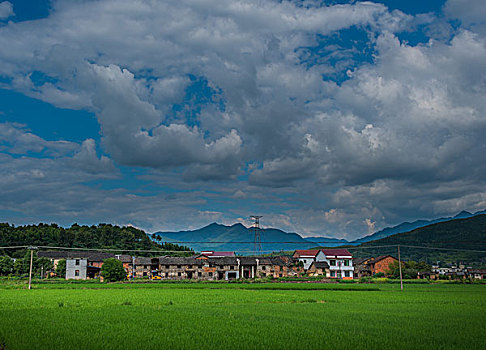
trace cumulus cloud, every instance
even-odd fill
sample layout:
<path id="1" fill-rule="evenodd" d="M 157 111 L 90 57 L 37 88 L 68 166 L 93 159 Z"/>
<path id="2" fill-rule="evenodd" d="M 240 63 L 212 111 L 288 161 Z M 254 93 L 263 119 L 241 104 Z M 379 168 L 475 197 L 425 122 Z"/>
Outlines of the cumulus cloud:
<path id="1" fill-rule="evenodd" d="M 0 2 L 0 20 L 3 19 L 5 19 L 15 15 L 14 11 L 13 10 L 13 4 L 8 1 L 2 1 L 4 2 Z"/>
<path id="2" fill-rule="evenodd" d="M 248 199 L 247 194 L 258 189 L 272 203 L 279 203 L 272 193 L 291 193 L 299 202 L 267 217 L 292 230 L 318 231 L 324 222 L 327 228 L 349 237 L 399 220 L 456 210 L 478 208 L 483 201 L 486 168 L 484 164 L 486 123 L 486 35 L 481 1 L 449 0 L 444 7 L 445 18 L 426 14 L 411 16 L 368 1 L 332 6 L 291 2 L 217 1 L 213 0 L 164 2 L 106 0 L 94 2 L 56 1 L 48 19 L 7 24 L 0 28 L 0 74 L 6 78 L 2 85 L 63 108 L 82 109 L 94 112 L 100 124 L 102 150 L 110 157 L 97 155 L 95 141 L 87 139 L 82 145 L 41 140 L 18 126 L 2 126 L 0 135 L 8 135 L 10 141 L 0 146 L 12 154 L 46 150 L 66 154 L 84 171 L 93 174 L 113 173 L 114 163 L 147 168 L 152 179 L 177 172 L 174 189 L 206 181 L 225 183 L 231 197 Z M 354 43 L 350 49 L 325 40 L 348 29 L 363 34 L 365 50 Z M 402 34 L 429 25 L 425 32 L 441 31 L 426 42 L 412 45 L 400 38 Z M 458 18 L 462 24 L 456 30 L 447 22 Z M 45 82 L 37 81 L 36 73 L 50 78 Z M 353 59 L 368 49 L 365 59 Z M 307 224 L 296 217 L 308 217 Z M 458 191 L 446 190 L 457 185 Z"/>

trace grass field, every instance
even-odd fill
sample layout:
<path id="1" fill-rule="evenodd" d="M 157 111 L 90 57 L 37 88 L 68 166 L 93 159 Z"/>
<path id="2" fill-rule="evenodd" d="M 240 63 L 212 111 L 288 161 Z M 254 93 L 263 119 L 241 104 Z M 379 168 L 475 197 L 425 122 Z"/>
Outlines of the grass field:
<path id="1" fill-rule="evenodd" d="M 22 289 L 4 282 L 0 287 L 0 349 L 204 349 L 208 348 L 225 349 L 403 349 L 486 349 L 486 285 L 422 284 L 404 286 L 406 290 L 401 292 L 396 284 L 365 285 L 361 284 L 189 284 L 185 283 L 107 284 L 86 283 L 72 284 L 37 284 L 33 290 Z"/>

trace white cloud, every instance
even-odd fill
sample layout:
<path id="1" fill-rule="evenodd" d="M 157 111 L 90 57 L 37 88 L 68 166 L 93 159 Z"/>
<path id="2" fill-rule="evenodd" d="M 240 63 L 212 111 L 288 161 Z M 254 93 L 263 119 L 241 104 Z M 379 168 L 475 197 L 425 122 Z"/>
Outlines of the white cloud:
<path id="1" fill-rule="evenodd" d="M 3 19 L 5 19 L 15 15 L 14 11 L 13 10 L 13 4 L 8 1 L 2 1 L 4 2 L 0 2 L 0 20 Z"/>
<path id="2" fill-rule="evenodd" d="M 118 164 L 150 168 L 154 177 L 173 172 L 181 175 L 169 185 L 180 188 L 183 181 L 197 183 L 201 180 L 230 181 L 243 177 L 230 193 L 239 199 L 248 194 L 246 180 L 271 198 L 272 191 L 295 191 L 304 208 L 288 207 L 282 217 L 274 217 L 275 222 L 308 232 L 318 229 L 323 222 L 344 235 L 353 236 L 373 223 L 377 228 L 395 219 L 401 203 L 408 198 L 411 204 L 404 209 L 410 217 L 422 211 L 429 214 L 447 211 L 444 203 L 462 203 L 471 208 L 483 202 L 484 190 L 478 190 L 486 175 L 484 162 L 486 123 L 486 49 L 481 2 L 449 0 L 444 8 L 448 18 L 460 18 L 463 26 L 455 31 L 444 18 L 431 18 L 431 14 L 413 17 L 367 1 L 335 6 L 299 6 L 291 2 L 216 1 L 138 2 L 109 0 L 93 2 L 57 1 L 48 19 L 6 24 L 0 30 L 0 74 L 12 80 L 8 87 L 64 108 L 85 109 L 96 114 L 101 128 L 103 150 Z M 82 145 L 50 143 L 15 127 L 3 127 L 0 134 L 18 133 L 4 149 L 19 154 L 29 151 L 72 152 L 71 157 L 86 172 L 102 174 L 114 171 L 111 159 L 98 155 L 93 140 L 86 140 Z M 333 54 L 342 49 L 334 44 L 322 44 L 319 39 L 349 27 L 368 35 L 367 45 L 374 54 L 372 62 L 359 62 L 348 67 L 349 56 L 332 55 L 340 62 L 332 65 L 328 56 L 309 64 L 302 58 L 323 55 L 308 49 L 322 45 Z M 410 31 L 427 24 L 439 34 L 425 44 L 412 45 L 400 40 L 397 32 Z M 329 78 L 347 71 L 348 80 L 337 83 Z M 34 71 L 52 78 L 47 84 L 36 81 Z M 460 184 L 460 191 L 444 191 L 450 184 Z M 292 215 L 304 215 L 310 219 L 306 225 Z M 403 196 L 406 186 L 421 189 Z M 429 200 L 429 205 L 420 204 L 420 198 Z M 354 46 L 346 53 L 359 51 Z"/>

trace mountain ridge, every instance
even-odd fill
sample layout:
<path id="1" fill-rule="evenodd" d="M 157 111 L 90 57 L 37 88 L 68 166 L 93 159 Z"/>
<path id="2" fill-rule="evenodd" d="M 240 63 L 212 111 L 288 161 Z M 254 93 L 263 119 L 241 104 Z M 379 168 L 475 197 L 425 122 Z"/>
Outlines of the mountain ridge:
<path id="1" fill-rule="evenodd" d="M 321 236 L 303 237 L 299 234 L 294 232 L 288 232 L 275 228 L 261 229 L 262 253 L 268 253 L 274 251 L 302 249 L 307 249 L 322 245 L 323 241 L 326 247 L 334 247 L 346 245 L 350 246 L 363 244 L 364 243 L 388 237 L 395 234 L 407 232 L 439 222 L 445 222 L 456 219 L 467 218 L 486 213 L 486 210 L 473 213 L 462 211 L 455 216 L 426 220 L 418 220 L 411 222 L 404 222 L 395 226 L 387 227 L 372 234 L 365 236 L 353 241 L 343 239 Z M 198 251 L 205 250 L 226 250 L 235 251 L 244 254 L 249 254 L 254 253 L 254 233 L 251 227 L 247 227 L 240 223 L 236 223 L 232 225 L 225 225 L 214 222 L 199 229 L 194 230 L 174 231 L 165 232 L 161 231 L 153 233 L 151 237 L 161 237 L 158 240 L 169 242 L 180 242 Z M 292 243 L 271 243 L 273 242 L 294 242 Z M 216 243 L 204 243 L 206 242 L 218 242 Z M 198 242 L 196 243 L 186 243 L 188 242 Z"/>

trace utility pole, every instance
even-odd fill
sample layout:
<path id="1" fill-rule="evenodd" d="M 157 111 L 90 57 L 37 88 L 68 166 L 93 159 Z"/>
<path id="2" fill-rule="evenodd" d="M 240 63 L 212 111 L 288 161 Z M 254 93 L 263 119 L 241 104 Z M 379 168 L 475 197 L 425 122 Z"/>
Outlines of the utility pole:
<path id="1" fill-rule="evenodd" d="M 401 246 L 397 245 L 398 251 L 399 268 L 400 278 L 400 286 L 402 291 L 403 291 L 403 287 L 402 270 L 400 254 L 400 247 Z"/>
<path id="2" fill-rule="evenodd" d="M 260 230 L 259 221 L 262 216 L 254 215 L 250 216 L 250 218 L 255 221 L 254 222 L 252 230 L 254 231 L 254 247 L 255 255 L 261 254 L 262 252 L 261 241 Z"/>
<path id="3" fill-rule="evenodd" d="M 29 246 L 28 249 L 30 249 L 31 254 L 30 259 L 29 277 L 29 283 L 28 288 L 30 291 L 31 287 L 32 276 L 33 260 L 33 251 L 37 249 L 37 247 L 31 246 Z"/>
<path id="4" fill-rule="evenodd" d="M 134 281 L 135 267 L 135 256 L 132 256 L 132 281 Z"/>

